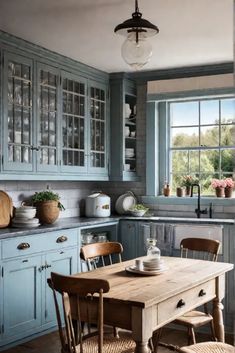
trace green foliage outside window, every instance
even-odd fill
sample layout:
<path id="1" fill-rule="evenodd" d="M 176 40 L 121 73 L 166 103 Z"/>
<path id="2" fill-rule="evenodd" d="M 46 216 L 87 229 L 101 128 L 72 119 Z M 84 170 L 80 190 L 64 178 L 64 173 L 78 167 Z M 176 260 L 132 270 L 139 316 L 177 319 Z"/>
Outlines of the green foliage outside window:
<path id="1" fill-rule="evenodd" d="M 205 109 L 207 103 L 216 102 L 214 105 L 214 110 L 208 118 L 209 124 L 204 116 L 203 120 L 205 125 L 200 124 L 199 113 L 201 109 L 197 109 L 198 115 L 194 112 L 192 117 L 187 117 L 187 108 L 190 108 L 187 102 L 185 108 L 181 102 L 179 108 L 175 102 L 172 105 L 173 112 L 171 122 L 173 121 L 171 128 L 171 142 L 170 146 L 171 156 L 172 184 L 172 189 L 175 190 L 177 186 L 181 185 L 183 175 L 190 175 L 194 178 L 199 178 L 200 183 L 204 194 L 214 194 L 211 185 L 212 178 L 234 177 L 235 169 L 235 100 L 223 99 L 211 101 L 198 101 L 199 106 L 203 103 Z M 229 108 L 223 114 L 218 120 L 219 112 L 221 115 L 222 106 L 232 102 Z M 182 119 L 180 120 L 180 110 L 182 107 Z M 176 119 L 174 116 L 174 108 L 176 111 Z M 179 125 L 181 120 L 183 125 Z M 215 113 L 215 118 L 212 117 Z"/>

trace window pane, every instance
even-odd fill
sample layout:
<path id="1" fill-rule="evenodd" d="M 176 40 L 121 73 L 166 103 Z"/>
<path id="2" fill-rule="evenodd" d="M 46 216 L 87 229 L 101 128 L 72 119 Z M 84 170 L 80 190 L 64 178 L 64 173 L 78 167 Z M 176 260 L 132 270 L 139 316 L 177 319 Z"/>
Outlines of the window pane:
<path id="1" fill-rule="evenodd" d="M 221 123 L 235 123 L 235 99 L 226 99 L 221 101 Z"/>
<path id="2" fill-rule="evenodd" d="M 189 170 L 190 174 L 194 173 L 198 173 L 199 171 L 199 151 L 189 151 Z"/>
<path id="3" fill-rule="evenodd" d="M 219 146 L 219 127 L 217 126 L 214 126 L 210 127 L 201 127 L 201 146 L 208 147 L 215 146 Z"/>
<path id="4" fill-rule="evenodd" d="M 221 168 L 224 174 L 225 173 L 234 173 L 235 171 L 235 150 L 227 149 L 221 151 Z"/>
<path id="5" fill-rule="evenodd" d="M 221 146 L 234 146 L 235 144 L 235 125 L 221 125 Z"/>
<path id="6" fill-rule="evenodd" d="M 201 117 L 201 123 L 202 125 L 211 124 L 218 124 L 219 122 L 219 100 L 210 100 L 206 101 L 202 101 L 200 104 L 201 109 L 200 113 Z"/>
<path id="7" fill-rule="evenodd" d="M 186 128 L 172 128 L 171 130 L 172 134 L 171 141 L 171 146 L 174 147 L 192 147 L 199 146 L 199 140 L 198 127 L 188 127 Z"/>
<path id="8" fill-rule="evenodd" d="M 220 170 L 220 164 L 219 151 L 217 150 L 206 150 L 200 152 L 200 171 L 206 173 L 212 173 Z"/>
<path id="9" fill-rule="evenodd" d="M 198 125 L 199 123 L 199 109 L 198 102 L 185 102 L 181 103 L 172 103 L 170 104 L 170 108 L 171 126 L 185 126 Z"/>
<path id="10" fill-rule="evenodd" d="M 188 172 L 188 151 L 172 151 L 171 157 L 172 159 L 172 170 L 175 172 L 184 174 Z"/>

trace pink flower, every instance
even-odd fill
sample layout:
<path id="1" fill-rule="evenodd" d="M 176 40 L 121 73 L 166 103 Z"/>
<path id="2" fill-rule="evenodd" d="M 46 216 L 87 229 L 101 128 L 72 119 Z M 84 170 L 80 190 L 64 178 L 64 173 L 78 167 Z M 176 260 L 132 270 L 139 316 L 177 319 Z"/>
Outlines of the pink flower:
<path id="1" fill-rule="evenodd" d="M 226 186 L 224 187 L 233 188 L 234 188 L 235 184 L 235 182 L 231 179 L 233 178 L 226 178 L 225 180 Z"/>
<path id="2" fill-rule="evenodd" d="M 212 179 L 212 180 L 211 184 L 212 188 L 216 189 L 217 188 L 225 188 L 227 185 L 225 180 L 223 179 L 224 180 L 216 179 Z"/>

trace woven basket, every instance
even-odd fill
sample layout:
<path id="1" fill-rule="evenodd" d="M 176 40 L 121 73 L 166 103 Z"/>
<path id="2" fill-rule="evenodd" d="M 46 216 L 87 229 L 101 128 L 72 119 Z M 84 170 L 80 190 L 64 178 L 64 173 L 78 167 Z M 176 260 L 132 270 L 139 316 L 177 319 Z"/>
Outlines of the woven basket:
<path id="1" fill-rule="evenodd" d="M 37 202 L 36 205 L 37 210 L 36 217 L 39 218 L 40 223 L 45 224 L 51 224 L 55 222 L 59 216 L 60 209 L 58 207 L 58 201 L 51 200 L 49 201 L 45 201 Z"/>

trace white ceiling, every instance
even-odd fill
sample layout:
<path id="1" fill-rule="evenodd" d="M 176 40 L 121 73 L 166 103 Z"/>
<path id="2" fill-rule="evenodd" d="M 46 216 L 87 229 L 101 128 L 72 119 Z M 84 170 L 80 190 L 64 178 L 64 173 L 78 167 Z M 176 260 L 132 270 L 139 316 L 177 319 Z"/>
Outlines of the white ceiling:
<path id="1" fill-rule="evenodd" d="M 0 0 L 0 29 L 52 50 L 107 72 L 130 71 L 129 67 L 121 58 L 121 47 L 124 37 L 114 34 L 114 27 L 130 17 L 134 9 L 134 0 Z M 145 70 L 149 70 L 225 62 L 233 60 L 233 0 L 139 0 L 139 8 L 144 17 L 159 27 L 160 33 L 150 39 L 153 47 L 153 55 L 149 63 L 145 66 Z"/>

